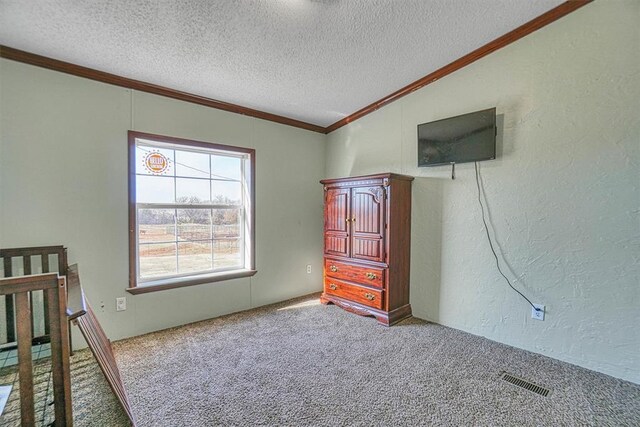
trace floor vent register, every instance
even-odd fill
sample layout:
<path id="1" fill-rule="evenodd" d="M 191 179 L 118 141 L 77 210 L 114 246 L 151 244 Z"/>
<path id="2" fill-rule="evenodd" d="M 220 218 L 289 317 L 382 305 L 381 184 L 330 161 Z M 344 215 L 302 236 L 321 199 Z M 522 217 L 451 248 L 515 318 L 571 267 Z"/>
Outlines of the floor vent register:
<path id="1" fill-rule="evenodd" d="M 501 379 L 510 383 L 514 385 L 525 389 L 529 391 L 540 395 L 546 397 L 549 395 L 550 391 L 549 389 L 545 388 L 523 379 L 514 376 L 507 373 L 502 373 Z"/>

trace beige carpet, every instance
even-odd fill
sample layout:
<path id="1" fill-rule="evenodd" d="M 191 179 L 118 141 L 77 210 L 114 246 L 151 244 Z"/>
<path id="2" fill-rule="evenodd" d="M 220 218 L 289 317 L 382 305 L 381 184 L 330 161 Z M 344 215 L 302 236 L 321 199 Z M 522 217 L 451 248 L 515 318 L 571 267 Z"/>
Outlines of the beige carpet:
<path id="1" fill-rule="evenodd" d="M 640 426 L 640 386 L 448 328 L 411 319 L 391 328 L 383 327 L 370 318 L 359 317 L 332 306 L 321 306 L 313 296 L 155 333 L 115 343 L 115 350 L 139 426 L 468 426 Z M 89 351 L 80 351 L 72 359 L 74 421 L 76 426 L 105 427 L 127 426 L 125 417 Z M 542 397 L 499 379 L 504 371 L 535 382 L 552 390 L 548 397 Z M 19 425 L 19 409 L 14 396 L 7 406 L 12 417 L 0 417 L 0 426 Z M 0 381 L 15 381 L 15 371 L 0 370 Z M 38 383 L 46 383 L 48 371 L 38 363 Z M 52 416 L 50 407 L 40 413 L 45 426 Z M 39 385 L 39 396 L 43 396 L 46 385 Z"/>
<path id="2" fill-rule="evenodd" d="M 640 386 L 445 327 L 412 319 L 390 328 L 383 327 L 370 318 L 359 317 L 334 306 L 321 306 L 313 296 L 143 336 L 116 343 L 116 353 L 140 426 L 250 426 L 257 425 L 318 426 L 427 426 L 435 425 L 584 426 L 640 426 Z M 548 397 L 543 397 L 499 379 L 504 371 L 535 382 L 552 390 Z"/>
<path id="3" fill-rule="evenodd" d="M 72 400 L 75 426 L 108 427 L 119 427 L 128 425 L 126 415 L 115 398 L 102 374 L 98 365 L 89 350 L 76 351 L 71 360 Z M 43 358 L 34 363 L 34 381 L 36 425 L 44 427 L 49 425 L 54 419 L 54 409 L 51 404 L 53 392 L 50 371 L 50 358 Z M 7 384 L 14 386 L 4 411 L 0 417 L 0 427 L 20 427 L 20 419 L 19 383 L 17 365 L 6 368 L 0 369 L 0 385 Z"/>

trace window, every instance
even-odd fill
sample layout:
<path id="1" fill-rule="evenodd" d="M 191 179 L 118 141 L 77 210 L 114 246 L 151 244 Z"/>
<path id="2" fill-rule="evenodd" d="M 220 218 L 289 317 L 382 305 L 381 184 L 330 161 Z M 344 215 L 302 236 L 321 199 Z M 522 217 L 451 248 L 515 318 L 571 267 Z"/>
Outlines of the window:
<path id="1" fill-rule="evenodd" d="M 129 211 L 130 293 L 140 293 L 254 275 L 254 163 L 255 151 L 251 149 L 174 138 L 129 131 Z"/>

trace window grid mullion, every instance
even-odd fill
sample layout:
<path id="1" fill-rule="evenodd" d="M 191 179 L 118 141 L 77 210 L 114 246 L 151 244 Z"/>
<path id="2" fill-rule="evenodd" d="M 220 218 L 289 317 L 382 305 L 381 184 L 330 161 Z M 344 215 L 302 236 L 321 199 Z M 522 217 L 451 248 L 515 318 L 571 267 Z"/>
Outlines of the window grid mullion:
<path id="1" fill-rule="evenodd" d="M 176 274 L 180 274 L 179 265 L 179 257 L 178 234 L 178 225 L 177 206 L 174 209 L 174 238 L 175 256 Z M 173 174 L 174 194 L 174 198 L 173 202 L 177 204 L 177 181 L 176 154 L 176 148 L 172 149 L 173 155 Z"/>
<path id="2" fill-rule="evenodd" d="M 213 157 L 209 154 L 208 158 L 209 166 L 209 200 L 211 204 L 213 202 L 212 183 L 211 177 L 212 175 L 212 162 L 211 157 Z"/>
<path id="3" fill-rule="evenodd" d="M 211 216 L 211 223 L 210 227 L 211 237 L 211 268 L 214 269 L 214 257 L 215 253 L 214 246 L 215 239 L 214 232 L 214 218 L 213 209 L 210 210 Z"/>
<path id="4" fill-rule="evenodd" d="M 223 205 L 201 204 L 181 204 L 159 203 L 137 203 L 136 205 L 138 209 L 238 209 L 242 208 L 242 205 Z"/>
<path id="5" fill-rule="evenodd" d="M 244 213 L 244 209 L 240 209 L 238 213 L 237 223 L 240 238 L 238 243 L 240 252 L 240 262 L 243 266 L 245 265 L 244 260 L 245 255 L 244 240 L 244 224 L 245 220 Z M 246 190 L 245 185 L 246 179 L 241 183 L 242 199 L 243 206 L 246 202 Z M 241 161 L 241 176 L 245 177 L 245 165 L 246 161 Z"/>
<path id="6" fill-rule="evenodd" d="M 215 253 L 214 246 L 214 218 L 213 214 L 214 210 L 212 207 L 210 210 L 210 214 L 211 222 L 210 220 L 211 243 L 211 269 L 214 270 L 215 262 L 214 257 Z M 213 167 L 212 162 L 212 156 L 213 155 L 209 154 L 209 176 L 211 179 L 213 171 L 212 168 Z M 213 182 L 212 180 L 209 181 L 210 201 L 213 204 Z"/>
<path id="7" fill-rule="evenodd" d="M 186 146 L 178 146 L 175 144 L 169 143 L 165 143 L 147 140 L 143 142 L 137 142 L 137 147 L 144 147 L 160 149 L 175 150 L 183 151 L 187 152 L 214 155 L 225 157 L 238 158 L 243 159 L 248 155 L 245 153 L 239 153 L 225 150 L 208 148 L 204 149 L 200 149 L 192 147 Z"/>
<path id="8" fill-rule="evenodd" d="M 240 180 L 234 179 L 210 178 L 212 177 L 206 178 L 193 176 L 175 175 L 176 178 L 190 179 L 197 180 L 218 181 L 223 182 L 240 182 Z M 166 176 L 154 174 L 152 173 L 137 173 L 134 175 L 138 176 L 151 177 L 166 177 Z"/>
<path id="9" fill-rule="evenodd" d="M 177 209 L 178 208 L 174 209 L 174 242 L 176 254 L 175 258 L 176 260 L 176 273 L 179 273 L 179 269 L 178 250 L 179 250 L 178 243 L 178 224 L 177 213 Z"/>
<path id="10" fill-rule="evenodd" d="M 161 148 L 166 148 L 172 151 L 173 171 L 173 180 L 174 198 L 173 203 L 135 203 L 135 242 L 138 249 L 136 268 L 138 281 L 143 282 L 155 279 L 151 277 L 141 278 L 140 273 L 140 250 L 144 247 L 151 247 L 155 244 L 173 244 L 175 251 L 175 264 L 176 274 L 169 274 L 164 277 L 178 277 L 186 275 L 181 272 L 181 257 L 179 253 L 180 243 L 179 237 L 180 233 L 179 226 L 178 210 L 188 209 L 209 210 L 211 239 L 197 239 L 192 242 L 211 243 L 211 254 L 210 271 L 223 271 L 238 267 L 225 267 L 215 268 L 216 256 L 214 244 L 221 241 L 237 242 L 239 246 L 240 263 L 239 267 L 245 267 L 246 250 L 244 246 L 248 243 L 245 235 L 248 231 L 245 222 L 247 218 L 247 204 L 250 200 L 246 193 L 248 189 L 247 176 L 247 154 L 227 157 L 237 157 L 241 159 L 240 166 L 241 179 L 235 180 L 212 179 L 213 154 L 208 153 L 209 173 L 209 204 L 195 205 L 178 203 L 177 184 L 178 173 L 176 169 L 178 148 L 170 145 L 166 147 L 159 144 Z M 150 241 L 146 242 L 140 242 L 140 235 L 141 231 L 139 219 L 141 209 L 174 211 L 174 241 L 163 240 L 159 242 Z M 228 205 L 213 204 L 213 187 L 214 181 L 234 181 L 240 183 L 242 194 L 240 204 Z M 237 212 L 237 237 L 217 239 L 215 235 L 216 224 L 214 220 L 214 211 L 222 211 L 223 217 L 223 228 L 226 233 L 226 220 L 233 210 Z M 147 175 L 134 172 L 134 179 L 139 175 Z M 183 150 L 188 151 L 202 152 L 199 150 Z M 156 147 L 150 143 L 149 147 Z M 153 225 L 153 221 L 147 225 Z"/>

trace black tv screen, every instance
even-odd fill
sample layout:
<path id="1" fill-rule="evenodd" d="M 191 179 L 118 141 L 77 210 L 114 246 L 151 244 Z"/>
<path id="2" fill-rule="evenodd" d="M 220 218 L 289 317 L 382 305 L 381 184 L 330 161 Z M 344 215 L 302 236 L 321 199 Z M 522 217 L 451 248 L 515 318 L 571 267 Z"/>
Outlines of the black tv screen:
<path id="1" fill-rule="evenodd" d="M 433 166 L 446 164 L 470 162 L 494 159 L 496 155 L 496 108 L 484 110 L 418 125 L 418 166 Z"/>

